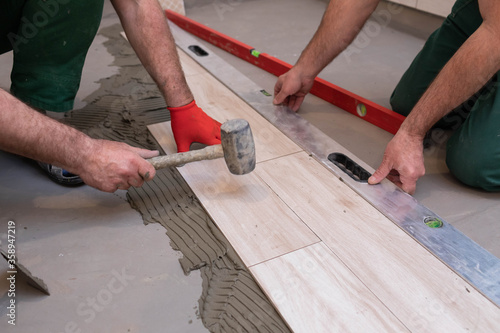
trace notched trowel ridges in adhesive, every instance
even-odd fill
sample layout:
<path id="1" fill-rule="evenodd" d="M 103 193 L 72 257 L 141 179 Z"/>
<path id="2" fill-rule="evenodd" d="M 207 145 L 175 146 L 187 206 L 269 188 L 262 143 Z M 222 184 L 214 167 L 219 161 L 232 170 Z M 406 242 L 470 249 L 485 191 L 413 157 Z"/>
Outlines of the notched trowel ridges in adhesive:
<path id="1" fill-rule="evenodd" d="M 148 98 L 147 103 L 155 107 L 152 111 L 144 108 L 138 108 L 135 106 L 143 104 L 141 100 L 134 101 L 134 104 L 128 104 L 117 96 L 103 96 L 97 100 L 92 104 L 88 105 L 82 109 L 70 112 L 69 117 L 65 119 L 66 123 L 84 132 L 93 138 L 110 140 L 124 142 L 131 145 L 151 149 L 156 149 L 156 144 L 154 139 L 149 132 L 146 127 L 153 119 L 156 121 L 164 121 L 170 119 L 169 114 L 164 107 L 165 103 L 162 99 L 156 98 L 152 101 Z"/>
<path id="2" fill-rule="evenodd" d="M 140 188 L 133 188 L 128 191 L 129 200 L 134 208 L 140 212 L 146 223 L 157 222 L 165 227 L 173 248 L 182 252 L 183 256 L 180 260 L 181 266 L 186 274 L 193 270 L 197 269 L 224 255 L 226 251 L 227 245 L 216 238 L 211 231 L 207 224 L 210 220 L 205 211 L 193 196 L 182 178 L 175 169 L 158 170 L 154 179 L 146 183 Z"/>
<path id="3" fill-rule="evenodd" d="M 238 330 L 246 332 L 291 332 L 283 322 L 275 310 L 266 298 L 248 271 L 244 269 L 239 269 L 232 267 L 232 263 L 226 259 L 223 258 L 212 266 L 202 268 L 201 271 L 204 283 L 209 284 L 203 288 L 203 293 L 199 303 L 200 312 L 204 325 L 214 332 L 233 332 Z M 223 262 L 222 267 L 216 267 Z M 233 291 L 229 294 L 226 290 Z M 251 308 L 251 312 L 247 311 Z"/>

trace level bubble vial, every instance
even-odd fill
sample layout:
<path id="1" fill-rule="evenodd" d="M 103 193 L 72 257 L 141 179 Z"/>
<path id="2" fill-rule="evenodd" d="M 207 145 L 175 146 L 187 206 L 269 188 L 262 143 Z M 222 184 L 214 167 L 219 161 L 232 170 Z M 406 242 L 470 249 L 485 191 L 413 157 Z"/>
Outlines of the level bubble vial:
<path id="1" fill-rule="evenodd" d="M 362 117 L 366 116 L 367 112 L 366 107 L 363 103 L 359 103 L 356 108 L 357 112 L 360 117 Z"/>

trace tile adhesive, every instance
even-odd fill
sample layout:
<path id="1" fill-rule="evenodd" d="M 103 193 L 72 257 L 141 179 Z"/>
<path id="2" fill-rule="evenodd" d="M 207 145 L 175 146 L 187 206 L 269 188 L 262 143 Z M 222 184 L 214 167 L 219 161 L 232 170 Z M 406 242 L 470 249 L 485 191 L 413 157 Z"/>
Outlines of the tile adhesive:
<path id="1" fill-rule="evenodd" d="M 174 167 L 157 171 L 156 177 L 141 188 L 131 188 L 127 195 L 130 205 L 142 215 L 145 224 L 158 223 L 165 227 L 173 249 L 181 252 L 183 257 L 179 260 L 185 275 L 196 269 L 201 271 L 203 292 L 199 300 L 199 315 L 206 328 L 213 332 L 291 332 L 256 283 L 231 246 L 214 223 L 182 177 Z M 147 129 L 147 125 L 169 120 L 169 115 L 163 99 L 154 82 L 142 66 L 128 42 L 120 36 L 121 26 L 117 24 L 100 30 L 100 34 L 108 38 L 104 45 L 115 58 L 114 65 L 119 67 L 119 73 L 100 81 L 100 88 L 86 99 L 87 106 L 82 109 L 70 111 L 63 121 L 87 133 L 91 137 L 125 142 L 131 145 L 151 149 L 161 149 Z"/>

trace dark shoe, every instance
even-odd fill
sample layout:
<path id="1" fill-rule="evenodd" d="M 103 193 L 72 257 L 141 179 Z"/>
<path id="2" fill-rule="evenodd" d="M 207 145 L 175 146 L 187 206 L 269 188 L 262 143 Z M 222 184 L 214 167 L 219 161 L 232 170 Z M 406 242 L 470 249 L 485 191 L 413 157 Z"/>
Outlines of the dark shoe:
<path id="1" fill-rule="evenodd" d="M 59 167 L 49 164 L 41 162 L 37 162 L 40 166 L 48 175 L 53 181 L 59 184 L 64 185 L 71 186 L 75 186 L 83 184 L 82 179 L 78 176 L 71 173 Z"/>

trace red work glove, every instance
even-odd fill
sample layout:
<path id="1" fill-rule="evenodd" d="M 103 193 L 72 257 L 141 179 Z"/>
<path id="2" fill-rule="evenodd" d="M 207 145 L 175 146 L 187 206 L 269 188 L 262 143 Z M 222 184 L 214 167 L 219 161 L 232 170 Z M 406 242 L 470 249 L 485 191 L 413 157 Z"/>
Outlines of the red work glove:
<path id="1" fill-rule="evenodd" d="M 189 151 L 190 145 L 194 142 L 210 145 L 221 144 L 220 135 L 220 123 L 209 116 L 200 108 L 196 105 L 195 101 L 193 101 L 185 106 L 177 107 L 167 107 L 171 115 L 171 125 L 175 141 L 176 141 L 178 152 L 184 152 Z"/>

